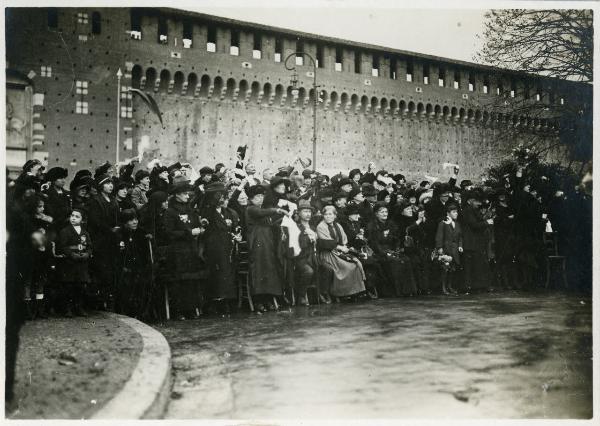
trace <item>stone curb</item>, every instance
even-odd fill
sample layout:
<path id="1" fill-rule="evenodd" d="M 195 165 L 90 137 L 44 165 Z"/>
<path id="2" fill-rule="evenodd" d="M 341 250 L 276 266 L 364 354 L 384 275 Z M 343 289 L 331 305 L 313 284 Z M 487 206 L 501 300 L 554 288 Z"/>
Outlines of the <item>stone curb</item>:
<path id="1" fill-rule="evenodd" d="M 110 313 L 106 313 L 134 329 L 142 337 L 143 345 L 138 362 L 129 379 L 121 390 L 105 405 L 90 418 L 93 419 L 158 419 L 163 416 L 168 402 L 171 385 L 171 353 L 170 348 L 164 336 L 153 328 L 135 319 L 126 316 Z"/>

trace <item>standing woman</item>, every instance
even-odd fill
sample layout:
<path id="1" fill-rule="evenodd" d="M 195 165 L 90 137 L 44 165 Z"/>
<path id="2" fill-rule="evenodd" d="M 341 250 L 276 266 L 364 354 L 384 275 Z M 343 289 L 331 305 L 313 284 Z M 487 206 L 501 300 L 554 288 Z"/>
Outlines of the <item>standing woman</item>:
<path id="1" fill-rule="evenodd" d="M 191 194 L 194 189 L 187 179 L 182 176 L 176 176 L 173 180 L 171 191 L 172 197 L 169 202 L 169 206 L 164 218 L 165 232 L 169 242 L 166 262 L 168 273 L 167 279 L 170 285 L 171 310 L 175 313 L 172 315 L 180 320 L 199 316 L 201 303 L 200 298 L 200 291 L 201 273 L 198 243 L 199 236 L 205 231 L 200 225 L 200 218 L 189 204 Z"/>
<path id="2" fill-rule="evenodd" d="M 257 312 L 266 312 L 271 296 L 283 296 L 283 283 L 281 267 L 277 255 L 276 247 L 273 230 L 273 222 L 282 218 L 286 211 L 278 207 L 261 208 L 264 200 L 265 188 L 261 185 L 253 185 L 247 190 L 250 204 L 246 210 L 247 237 L 249 253 L 249 261 L 253 296 L 257 297 Z"/>
<path id="3" fill-rule="evenodd" d="M 398 250 L 402 247 L 402 242 L 396 224 L 388 218 L 389 213 L 387 205 L 382 202 L 378 202 L 374 207 L 374 213 L 375 217 L 367 226 L 367 238 L 384 271 L 388 281 L 393 284 L 396 296 L 412 296 L 418 293 L 409 258 Z"/>
<path id="4" fill-rule="evenodd" d="M 462 226 L 464 245 L 464 257 L 465 283 L 468 291 L 470 287 L 475 290 L 491 290 L 492 285 L 490 269 L 487 255 L 489 234 L 485 231 L 493 224 L 493 219 L 485 219 L 480 209 L 482 202 L 483 195 L 480 190 L 475 189 L 466 193 L 465 198 L 467 205 L 463 208 L 460 222 Z"/>
<path id="5" fill-rule="evenodd" d="M 228 207 L 227 190 L 222 181 L 207 184 L 200 212 L 201 216 L 209 221 L 203 237 L 204 245 L 204 253 L 209 269 L 209 278 L 207 292 L 207 297 L 216 302 L 219 306 L 222 313 L 226 314 L 230 313 L 230 301 L 237 298 L 237 291 L 235 271 L 235 242 L 241 241 L 241 234 L 234 236 L 239 220 L 237 213 Z"/>
<path id="6" fill-rule="evenodd" d="M 359 260 L 349 254 L 348 241 L 347 237 L 343 229 L 336 221 L 336 210 L 334 206 L 329 205 L 322 208 L 323 219 L 317 226 L 317 239 L 318 258 L 321 265 L 333 273 L 333 280 L 330 285 L 328 293 L 335 297 L 341 297 L 352 296 L 365 291 L 365 287 L 364 282 L 366 278 L 362 265 Z"/>
<path id="7" fill-rule="evenodd" d="M 114 303 L 115 281 L 115 259 L 114 246 L 116 242 L 115 233 L 119 229 L 118 224 L 119 206 L 112 196 L 113 190 L 113 181 L 108 175 L 102 174 L 95 177 L 95 183 L 98 193 L 89 200 L 88 211 L 88 229 L 91 238 L 94 243 L 94 255 L 91 262 L 91 271 L 96 287 L 93 292 L 100 297 L 100 301 L 105 308 L 112 307 Z"/>

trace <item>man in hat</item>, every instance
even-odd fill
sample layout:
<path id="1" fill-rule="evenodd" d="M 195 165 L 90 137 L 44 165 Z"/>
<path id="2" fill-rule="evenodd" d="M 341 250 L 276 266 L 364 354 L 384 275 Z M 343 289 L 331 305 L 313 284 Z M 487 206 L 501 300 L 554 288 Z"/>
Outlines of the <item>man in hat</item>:
<path id="1" fill-rule="evenodd" d="M 68 175 L 68 170 L 60 167 L 55 167 L 48 170 L 45 177 L 46 181 L 50 183 L 50 187 L 44 192 L 46 196 L 45 211 L 53 220 L 51 227 L 55 233 L 58 233 L 63 227 L 67 225 L 71 210 L 71 198 L 69 192 L 65 190 L 65 180 Z"/>
<path id="2" fill-rule="evenodd" d="M 138 170 L 135 174 L 135 186 L 131 192 L 131 200 L 135 206 L 138 211 L 148 202 L 147 193 L 150 188 L 150 174 L 145 170 Z"/>
<path id="3" fill-rule="evenodd" d="M 492 284 L 488 258 L 489 236 L 488 229 L 493 223 L 493 219 L 485 219 L 480 209 L 483 201 L 483 194 L 478 188 L 465 193 L 464 201 L 467 203 L 462 212 L 462 218 L 460 222 L 462 226 L 463 236 L 465 279 L 465 284 L 467 291 L 471 288 L 475 291 L 479 291 L 487 289 L 492 290 Z"/>
<path id="4" fill-rule="evenodd" d="M 318 266 L 316 256 L 316 242 L 317 238 L 316 231 L 316 226 L 311 224 L 311 219 L 315 210 L 308 200 L 300 200 L 298 206 L 298 218 L 297 222 L 300 233 L 299 238 L 300 254 L 294 258 L 295 284 L 295 290 L 298 296 L 298 305 L 305 306 L 309 305 L 307 294 L 307 288 L 316 284 L 316 275 Z"/>

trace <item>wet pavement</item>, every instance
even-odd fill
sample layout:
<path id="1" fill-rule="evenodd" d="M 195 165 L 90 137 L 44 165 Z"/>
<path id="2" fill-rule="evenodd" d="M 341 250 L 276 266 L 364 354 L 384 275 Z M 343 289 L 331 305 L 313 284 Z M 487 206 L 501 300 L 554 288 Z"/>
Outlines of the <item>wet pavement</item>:
<path id="1" fill-rule="evenodd" d="M 166 418 L 229 418 L 233 419 L 348 418 L 590 418 L 592 414 L 592 299 L 555 293 L 537 294 L 503 294 L 380 300 L 361 303 L 313 306 L 262 315 L 239 313 L 228 318 L 212 317 L 194 321 L 174 322 L 157 327 L 167 338 L 173 350 L 174 387 Z"/>

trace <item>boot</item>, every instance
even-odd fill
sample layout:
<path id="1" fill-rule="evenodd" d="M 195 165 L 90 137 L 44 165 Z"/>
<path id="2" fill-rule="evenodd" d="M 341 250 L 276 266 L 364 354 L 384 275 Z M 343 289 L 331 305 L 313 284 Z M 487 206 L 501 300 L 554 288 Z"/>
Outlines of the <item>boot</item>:
<path id="1" fill-rule="evenodd" d="M 45 300 L 43 299 L 36 299 L 35 306 L 36 304 L 36 312 L 35 314 L 37 318 L 43 319 L 47 319 L 49 317 L 46 315 L 45 306 Z"/>
<path id="2" fill-rule="evenodd" d="M 35 314 L 35 310 L 34 301 L 30 300 L 26 300 L 25 303 L 25 307 L 26 319 L 29 320 L 34 320 L 36 315 Z"/>

